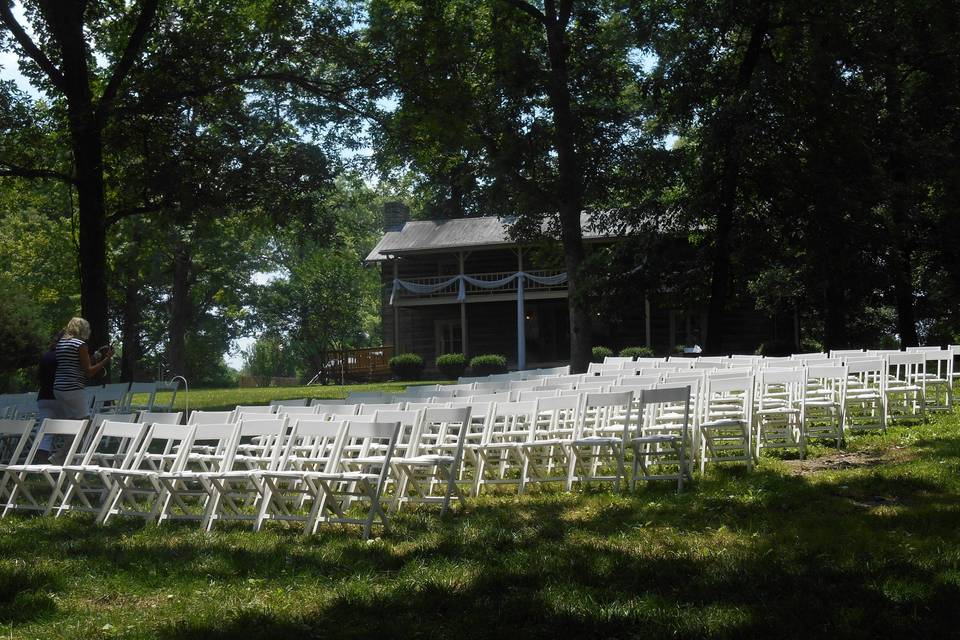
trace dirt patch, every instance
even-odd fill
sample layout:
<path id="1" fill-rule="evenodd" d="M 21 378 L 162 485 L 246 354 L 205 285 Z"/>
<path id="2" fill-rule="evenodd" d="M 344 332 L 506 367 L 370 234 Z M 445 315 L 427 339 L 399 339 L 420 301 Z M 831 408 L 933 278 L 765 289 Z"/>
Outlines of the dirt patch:
<path id="1" fill-rule="evenodd" d="M 814 458 L 809 458 L 802 460 L 790 460 L 784 461 L 792 475 L 803 476 L 814 474 L 819 472 L 861 468 L 906 461 L 915 456 L 904 447 L 894 447 L 884 451 L 861 451 L 837 452 Z"/>

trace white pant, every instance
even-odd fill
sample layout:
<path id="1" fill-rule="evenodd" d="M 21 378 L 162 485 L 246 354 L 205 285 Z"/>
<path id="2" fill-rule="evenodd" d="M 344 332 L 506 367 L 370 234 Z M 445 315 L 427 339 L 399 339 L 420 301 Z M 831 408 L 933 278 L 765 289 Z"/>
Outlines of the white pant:
<path id="1" fill-rule="evenodd" d="M 38 427 L 46 419 L 53 419 L 62 418 L 59 400 L 43 399 L 37 401 L 38 409 Z M 46 435 L 41 441 L 38 449 L 50 453 L 53 448 L 53 436 Z"/>

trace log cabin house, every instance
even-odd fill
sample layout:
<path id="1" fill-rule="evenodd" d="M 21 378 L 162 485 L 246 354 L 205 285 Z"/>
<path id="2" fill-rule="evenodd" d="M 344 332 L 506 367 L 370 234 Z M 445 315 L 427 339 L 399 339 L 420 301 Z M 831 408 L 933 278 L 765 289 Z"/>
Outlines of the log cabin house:
<path id="1" fill-rule="evenodd" d="M 411 220 L 403 203 L 388 203 L 384 210 L 384 234 L 365 260 L 368 264 L 380 266 L 382 287 L 381 306 L 383 342 L 388 353 L 414 352 L 422 356 L 428 369 L 433 368 L 437 355 L 462 352 L 469 358 L 478 354 L 495 353 L 506 355 L 512 368 L 531 368 L 567 364 L 569 357 L 569 328 L 565 272 L 539 263 L 536 248 L 510 239 L 508 221 L 493 216 L 436 220 Z M 656 295 L 640 293 L 624 303 L 624 312 L 614 327 L 600 315 L 594 319 L 594 342 L 617 350 L 627 346 L 648 346 L 658 353 L 671 353 L 675 346 L 704 341 L 707 329 L 704 300 L 683 309 L 659 308 Z M 752 310 L 728 312 L 724 330 L 724 345 L 731 351 L 752 353 L 761 342 L 780 336 L 794 341 L 793 328 Z M 594 230 L 584 215 L 584 240 L 588 245 L 617 242 L 618 237 Z"/>

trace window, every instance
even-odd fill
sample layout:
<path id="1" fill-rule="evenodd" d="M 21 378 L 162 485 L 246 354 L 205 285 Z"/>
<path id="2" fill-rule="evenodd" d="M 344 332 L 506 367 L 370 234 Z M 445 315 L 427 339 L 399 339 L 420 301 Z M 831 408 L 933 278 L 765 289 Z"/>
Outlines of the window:
<path id="1" fill-rule="evenodd" d="M 459 321 L 445 320 L 438 320 L 435 325 L 436 329 L 436 337 L 437 355 L 452 353 L 463 353 L 462 330 Z"/>

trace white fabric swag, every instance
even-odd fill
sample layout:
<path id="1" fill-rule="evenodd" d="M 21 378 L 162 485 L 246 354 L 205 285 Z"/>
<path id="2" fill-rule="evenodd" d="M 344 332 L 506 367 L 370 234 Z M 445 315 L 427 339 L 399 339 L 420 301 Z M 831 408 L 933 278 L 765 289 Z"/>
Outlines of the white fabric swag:
<path id="1" fill-rule="evenodd" d="M 490 281 L 477 279 L 467 275 L 458 275 L 441 282 L 432 284 L 421 284 L 394 278 L 389 304 L 393 305 L 400 288 L 415 294 L 432 294 L 443 290 L 456 283 L 458 287 L 457 302 L 463 302 L 466 298 L 466 292 L 465 287 L 467 283 L 483 289 L 493 289 L 502 288 L 517 279 L 517 358 L 518 368 L 522 370 L 526 368 L 524 281 L 529 280 L 535 283 L 547 286 L 554 286 L 565 283 L 567 279 L 567 273 L 562 273 L 551 276 L 537 276 L 521 271 L 497 280 Z"/>
<path id="2" fill-rule="evenodd" d="M 518 280 L 518 294 L 522 299 L 523 291 L 523 283 L 524 279 L 546 286 L 554 286 L 567 282 L 567 273 L 562 273 L 551 276 L 538 276 L 525 272 L 518 272 L 494 281 L 482 280 L 466 275 L 456 275 L 444 281 L 432 284 L 424 284 L 398 279 L 394 280 L 389 304 L 393 305 L 400 288 L 415 294 L 432 294 L 443 290 L 458 283 L 457 301 L 462 302 L 466 297 L 465 285 L 468 283 L 474 286 L 485 289 L 495 289 L 504 287 L 516 279 Z"/>

